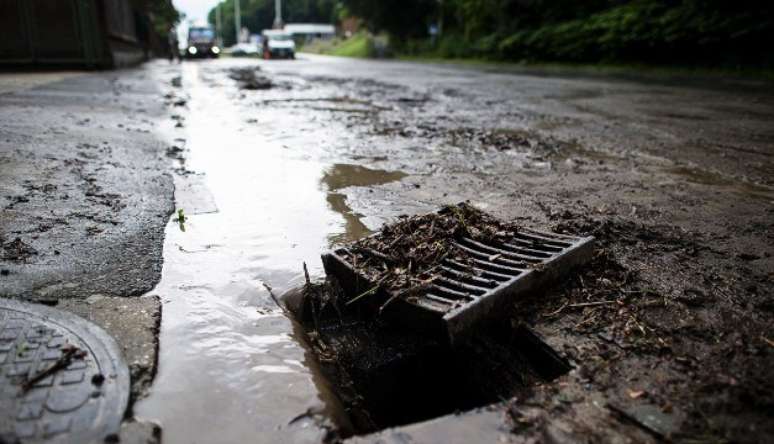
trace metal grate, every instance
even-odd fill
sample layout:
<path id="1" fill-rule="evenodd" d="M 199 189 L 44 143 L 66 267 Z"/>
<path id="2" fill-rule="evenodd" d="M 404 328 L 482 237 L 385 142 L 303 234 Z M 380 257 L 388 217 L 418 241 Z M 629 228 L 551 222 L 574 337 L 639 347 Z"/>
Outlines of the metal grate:
<path id="1" fill-rule="evenodd" d="M 545 286 L 559 282 L 571 269 L 591 259 L 594 237 L 577 237 L 522 229 L 507 241 L 496 243 L 482 243 L 466 237 L 453 243 L 469 257 L 465 263 L 445 258 L 438 267 L 437 276 L 425 291 L 394 301 L 393 318 L 420 329 L 427 329 L 430 324 L 434 330 L 440 329 L 452 343 L 473 332 L 478 325 L 496 316 L 504 305 L 516 301 L 519 297 Z M 353 254 L 345 247 L 323 255 L 323 263 L 328 274 L 336 276 L 347 294 L 351 297 L 375 285 L 352 266 Z M 391 298 L 396 295 L 383 292 L 380 299 Z"/>

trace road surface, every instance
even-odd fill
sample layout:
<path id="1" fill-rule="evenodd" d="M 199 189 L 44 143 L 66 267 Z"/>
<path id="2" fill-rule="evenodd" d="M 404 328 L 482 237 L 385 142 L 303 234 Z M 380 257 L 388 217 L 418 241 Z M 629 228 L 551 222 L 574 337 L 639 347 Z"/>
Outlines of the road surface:
<path id="1" fill-rule="evenodd" d="M 54 282 L 73 282 L 61 292 L 77 301 L 95 293 L 92 282 L 114 287 L 113 296 L 157 295 L 162 305 L 158 373 L 132 411 L 136 417 L 160 423 L 165 442 L 316 442 L 351 433 L 345 412 L 304 343 L 304 332 L 272 301 L 265 284 L 278 296 L 303 283 L 302 262 L 318 277 L 323 274 L 318 255 L 330 247 L 362 237 L 402 214 L 416 214 L 466 200 L 482 209 L 529 226 L 597 236 L 600 250 L 593 266 L 537 301 L 522 317 L 575 364 L 575 371 L 536 389 L 530 399 L 382 433 L 381 438 L 464 442 L 467 435 L 517 442 L 548 436 L 561 441 L 631 439 L 649 441 L 660 435 L 754 441 L 771 438 L 772 298 L 772 224 L 774 212 L 774 95 L 766 82 L 712 79 L 611 77 L 478 67 L 358 60 L 302 55 L 295 61 L 213 60 L 172 65 L 158 61 L 128 72 L 71 77 L 2 95 L 4 217 L 0 221 L 5 249 L 16 236 L 37 251 L 33 257 L 4 257 L 3 295 L 35 299 Z M 115 116 L 95 112 L 72 143 L 63 143 L 56 156 L 81 160 L 104 195 L 133 201 L 127 208 L 112 209 L 112 221 L 156 233 L 166 225 L 160 280 L 157 284 L 161 237 L 140 237 L 148 253 L 132 250 L 129 232 L 96 232 L 111 221 L 94 221 L 95 230 L 73 220 L 40 235 L 20 228 L 49 209 L 75 211 L 73 200 L 55 199 L 36 189 L 16 189 L 41 151 L 24 138 L 60 139 L 49 121 L 29 114 L 21 125 L 15 118 L 33 102 L 62 100 L 62 116 L 83 121 L 84 107 L 54 92 L 97 78 L 111 78 L 131 95 L 115 101 Z M 136 263 L 143 281 L 129 283 L 121 267 L 103 272 L 61 264 L 56 279 L 37 263 L 63 254 L 84 260 L 90 254 L 73 245 L 91 235 L 99 245 L 116 245 L 115 259 L 104 259 L 106 265 Z M 143 151 L 144 164 L 128 166 L 133 182 L 82 152 L 79 143 L 99 145 L 139 120 L 142 134 L 107 142 L 128 152 L 106 154 L 118 163 Z M 55 175 L 32 183 L 71 186 L 88 202 L 88 186 L 76 188 L 77 177 Z M 107 109 L 109 88 L 93 92 Z M 170 176 L 175 188 L 174 205 L 168 191 Z M 147 136 L 155 148 L 143 148 Z"/>

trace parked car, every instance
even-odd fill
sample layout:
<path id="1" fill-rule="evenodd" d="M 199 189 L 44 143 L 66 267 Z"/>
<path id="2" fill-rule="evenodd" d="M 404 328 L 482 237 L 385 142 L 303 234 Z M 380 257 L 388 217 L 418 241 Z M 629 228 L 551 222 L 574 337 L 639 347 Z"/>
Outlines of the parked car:
<path id="1" fill-rule="evenodd" d="M 214 30 L 210 27 L 190 27 L 188 34 L 188 45 L 186 51 L 186 58 L 217 58 L 221 51 L 216 42 L 216 38 Z"/>
<path id="2" fill-rule="evenodd" d="M 232 56 L 237 57 L 258 57 L 262 55 L 262 50 L 261 46 L 257 43 L 239 43 L 229 48 L 228 51 Z"/>
<path id="3" fill-rule="evenodd" d="M 295 43 L 290 33 L 282 30 L 263 30 L 263 55 L 265 59 L 281 58 L 294 59 L 295 57 Z"/>

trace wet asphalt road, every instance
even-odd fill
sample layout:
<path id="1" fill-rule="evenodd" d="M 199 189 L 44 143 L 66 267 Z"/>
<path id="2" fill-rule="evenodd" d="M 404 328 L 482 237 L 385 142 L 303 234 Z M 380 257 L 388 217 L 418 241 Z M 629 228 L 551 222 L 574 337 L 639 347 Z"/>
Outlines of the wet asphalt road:
<path id="1" fill-rule="evenodd" d="M 273 302 L 263 284 L 282 294 L 302 282 L 301 264 L 306 261 L 313 275 L 322 275 L 319 254 L 334 245 L 361 237 L 400 214 L 414 214 L 464 200 L 495 213 L 542 229 L 564 224 L 576 229 L 605 222 L 679 233 L 706 245 L 712 254 L 686 260 L 662 245 L 633 244 L 617 250 L 623 264 L 641 272 L 657 291 L 669 295 L 706 283 L 704 272 L 724 278 L 731 296 L 719 302 L 727 320 L 708 309 L 697 328 L 727 331 L 743 318 L 755 336 L 770 323 L 738 300 L 754 284 L 757 305 L 771 289 L 771 231 L 774 140 L 774 103 L 765 83 L 586 77 L 566 73 L 506 72 L 500 69 L 341 59 L 303 55 L 296 61 L 215 60 L 171 65 L 157 61 L 137 70 L 80 77 L 2 96 L 3 165 L 2 190 L 7 202 L 0 221 L 4 245 L 18 236 L 37 253 L 21 258 L 4 257 L 3 296 L 83 299 L 95 293 L 159 296 L 162 306 L 158 375 L 146 398 L 134 405 L 135 416 L 162 424 L 165 442 L 318 442 L 333 422 L 346 429 L 346 420 L 305 346 L 299 329 Z M 650 439 L 635 428 L 622 426 L 591 406 L 621 396 L 624 380 L 596 388 L 561 414 L 549 413 L 572 436 L 590 425 L 604 425 L 595 437 Z M 497 424 L 506 421 L 501 414 L 483 413 L 463 420 L 461 433 L 519 441 Z M 72 221 L 38 232 L 23 227 L 50 217 L 47 212 L 97 212 L 85 224 Z M 235 69 L 256 70 L 272 82 L 272 89 L 252 90 L 231 77 Z M 543 331 L 554 344 L 583 343 L 556 324 Z M 108 251 L 97 268 L 77 265 L 96 256 L 91 242 Z M 22 176 L 45 175 L 31 182 L 55 187 L 25 190 Z M 687 406 L 678 405 L 675 423 L 691 425 Z M 166 219 L 173 206 L 185 211 L 185 222 Z M 66 173 L 46 173 L 40 166 L 58 162 Z M 570 376 L 567 391 L 587 383 L 582 376 Z M 62 141 L 50 154 L 37 139 Z M 161 233 L 165 226 L 163 265 L 158 286 Z M 725 425 L 731 436 L 743 436 L 743 425 Z M 50 192 L 72 189 L 73 199 L 55 198 Z M 432 435 L 447 440 L 442 419 Z M 16 116 L 45 108 L 19 124 Z M 644 368 L 653 363 L 636 358 L 630 366 Z M 758 421 L 754 408 L 739 415 Z M 747 364 L 731 360 L 730 373 Z M 57 131 L 53 121 L 73 120 Z M 755 257 L 739 267 L 742 253 Z M 763 369 L 771 362 L 771 352 L 763 355 Z M 87 84 L 81 91 L 68 82 Z M 47 105 L 62 102 L 62 111 Z"/>
<path id="2" fill-rule="evenodd" d="M 3 295 L 43 301 L 94 294 L 122 296 L 141 295 L 153 288 L 161 270 L 160 260 L 163 225 L 172 209 L 173 186 L 166 159 L 158 154 L 165 149 L 164 143 L 154 134 L 154 124 L 165 112 L 158 90 L 142 72 L 128 74 L 108 73 L 54 77 L 52 73 L 30 74 L 33 79 L 41 78 L 45 83 L 29 89 L 17 88 L 0 95 L 0 114 L 3 215 L 1 220 L 4 264 Z M 17 238 L 28 248 L 12 249 L 8 244 Z M 4 78 L 20 77 L 5 73 Z"/>

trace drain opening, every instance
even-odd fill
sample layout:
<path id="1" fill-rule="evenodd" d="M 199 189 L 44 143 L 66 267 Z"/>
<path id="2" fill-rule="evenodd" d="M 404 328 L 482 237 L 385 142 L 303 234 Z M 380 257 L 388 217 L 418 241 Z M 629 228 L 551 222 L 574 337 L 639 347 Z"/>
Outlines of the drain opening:
<path id="1" fill-rule="evenodd" d="M 365 434 L 485 406 L 515 397 L 523 399 L 536 384 L 552 380 L 570 370 L 570 365 L 526 326 L 514 328 L 499 322 L 453 346 L 446 338 L 406 329 L 377 317 L 367 310 L 336 309 L 332 304 L 320 307 L 307 298 L 299 316 L 306 331 L 307 338 L 325 377 L 329 380 L 346 411 L 354 429 L 339 431 L 343 437 Z M 333 283 L 329 282 L 314 289 L 318 295 L 324 293 L 329 297 L 339 291 Z"/>

